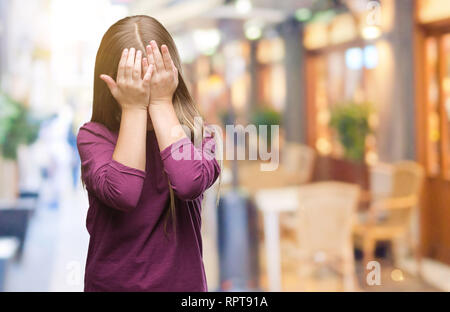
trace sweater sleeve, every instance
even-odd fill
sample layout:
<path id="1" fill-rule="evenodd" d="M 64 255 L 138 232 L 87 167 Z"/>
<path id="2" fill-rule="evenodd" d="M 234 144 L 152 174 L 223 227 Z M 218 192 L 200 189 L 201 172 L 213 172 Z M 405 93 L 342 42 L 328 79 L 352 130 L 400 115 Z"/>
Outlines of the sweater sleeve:
<path id="1" fill-rule="evenodd" d="M 116 145 L 103 135 L 84 128 L 81 128 L 77 138 L 77 145 L 81 160 L 82 178 L 86 186 L 87 190 L 107 206 L 126 212 L 132 210 L 138 203 L 143 186 L 145 176 L 145 172 L 134 168 L 128 167 L 112 159 L 112 156 Z"/>
<path id="2" fill-rule="evenodd" d="M 179 198 L 183 200 L 193 200 L 197 198 L 215 182 L 220 173 L 220 167 L 215 157 L 215 142 L 212 136 L 204 137 L 201 148 L 196 148 L 192 142 L 187 138 L 181 139 L 165 149 L 161 153 L 161 157 L 163 161 L 165 171 L 168 177 L 175 194 Z"/>

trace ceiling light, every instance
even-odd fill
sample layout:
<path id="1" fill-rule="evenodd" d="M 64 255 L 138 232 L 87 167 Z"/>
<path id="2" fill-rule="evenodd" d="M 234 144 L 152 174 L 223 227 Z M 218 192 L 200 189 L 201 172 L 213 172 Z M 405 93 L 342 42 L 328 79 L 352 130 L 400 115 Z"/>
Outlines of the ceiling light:
<path id="1" fill-rule="evenodd" d="M 207 29 L 203 30 L 194 30 L 193 35 L 194 42 L 197 48 L 201 53 L 206 55 L 210 55 L 214 54 L 221 41 L 221 35 L 219 29 Z"/>
<path id="2" fill-rule="evenodd" d="M 237 12 L 242 15 L 248 14 L 251 10 L 252 8 L 252 4 L 250 0 L 237 0 L 235 3 L 235 7 Z"/>
<path id="3" fill-rule="evenodd" d="M 381 29 L 377 26 L 364 26 L 362 30 L 362 37 L 367 40 L 373 40 L 379 38 L 381 35 Z"/>
<path id="4" fill-rule="evenodd" d="M 346 65 L 349 69 L 354 70 L 360 70 L 363 66 L 363 50 L 360 48 L 349 48 L 345 53 L 345 57 Z"/>
<path id="5" fill-rule="evenodd" d="M 262 37 L 262 28 L 256 25 L 251 25 L 245 28 L 245 35 L 247 39 L 252 40 L 256 40 Z"/>
<path id="6" fill-rule="evenodd" d="M 255 19 L 247 21 L 244 25 L 244 29 L 245 37 L 249 40 L 257 40 L 261 38 L 263 33 L 264 23 L 260 20 Z"/>

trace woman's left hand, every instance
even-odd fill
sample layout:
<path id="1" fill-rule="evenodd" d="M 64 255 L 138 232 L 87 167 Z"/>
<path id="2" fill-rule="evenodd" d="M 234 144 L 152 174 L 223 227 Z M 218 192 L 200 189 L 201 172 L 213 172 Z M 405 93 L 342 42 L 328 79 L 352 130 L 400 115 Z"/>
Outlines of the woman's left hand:
<path id="1" fill-rule="evenodd" d="M 155 105 L 172 103 L 173 95 L 178 85 L 178 70 L 173 62 L 168 49 L 166 45 L 162 45 L 160 51 L 156 42 L 152 41 L 146 48 L 147 56 L 148 58 L 143 60 L 144 71 L 151 64 L 153 64 L 153 71 L 150 84 L 150 105 Z"/>

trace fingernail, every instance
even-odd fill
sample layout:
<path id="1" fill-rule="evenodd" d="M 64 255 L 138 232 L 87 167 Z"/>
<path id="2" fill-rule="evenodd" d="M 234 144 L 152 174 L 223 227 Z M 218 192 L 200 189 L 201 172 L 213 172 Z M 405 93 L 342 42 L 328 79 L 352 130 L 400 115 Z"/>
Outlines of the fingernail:
<path id="1" fill-rule="evenodd" d="M 128 49 L 126 47 L 123 52 L 124 54 L 128 53 Z"/>
<path id="2" fill-rule="evenodd" d="M 139 56 L 141 56 L 141 51 L 139 49 L 137 52 L 137 56 L 141 57 Z"/>

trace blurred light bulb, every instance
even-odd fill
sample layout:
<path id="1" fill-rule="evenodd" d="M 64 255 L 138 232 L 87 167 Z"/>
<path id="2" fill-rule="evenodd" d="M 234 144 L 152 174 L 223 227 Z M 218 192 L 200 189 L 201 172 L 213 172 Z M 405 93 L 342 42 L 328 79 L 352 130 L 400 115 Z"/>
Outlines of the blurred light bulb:
<path id="1" fill-rule="evenodd" d="M 295 17 L 298 21 L 303 22 L 307 21 L 307 20 L 311 19 L 312 15 L 312 13 L 310 9 L 306 8 L 301 8 L 295 11 Z"/>
<path id="2" fill-rule="evenodd" d="M 250 0 L 237 0 L 235 3 L 235 7 L 237 12 L 242 15 L 246 14 L 250 12 L 252 8 L 252 4 Z"/>
<path id="3" fill-rule="evenodd" d="M 355 70 L 360 70 L 363 66 L 363 50 L 360 48 L 349 48 L 345 53 L 346 66 L 350 69 Z"/>
<path id="4" fill-rule="evenodd" d="M 320 154 L 325 155 L 327 155 L 331 153 L 332 149 L 330 142 L 325 138 L 321 137 L 323 138 L 319 138 L 316 142 L 316 147 Z"/>
<path id="5" fill-rule="evenodd" d="M 245 35 L 247 39 L 252 40 L 256 40 L 262 37 L 262 32 L 261 28 L 255 25 L 253 25 L 248 27 L 245 30 Z"/>
<path id="6" fill-rule="evenodd" d="M 197 49 L 203 54 L 210 55 L 214 54 L 221 40 L 221 35 L 219 29 L 208 29 L 206 30 L 195 30 L 193 34 L 193 38 Z"/>
<path id="7" fill-rule="evenodd" d="M 367 40 L 371 40 L 379 38 L 381 35 L 381 29 L 377 26 L 365 26 L 362 30 L 362 37 Z"/>
<path id="8" fill-rule="evenodd" d="M 391 273 L 391 277 L 393 281 L 398 282 L 400 282 L 404 280 L 404 276 L 402 271 L 398 269 L 394 269 Z"/>
<path id="9" fill-rule="evenodd" d="M 262 22 L 258 20 L 249 20 L 251 21 L 247 21 L 244 25 L 244 32 L 247 39 L 252 40 L 256 40 L 261 38 L 262 36 L 263 30 L 263 26 L 264 26 Z"/>
<path id="10" fill-rule="evenodd" d="M 369 151 L 366 155 L 365 159 L 367 164 L 369 165 L 373 165 L 377 163 L 378 161 L 378 156 L 375 152 L 371 151 Z"/>
<path id="11" fill-rule="evenodd" d="M 368 46 L 367 45 L 364 49 L 364 66 L 369 69 L 372 69 L 377 67 L 378 65 L 378 50 L 376 46 L 372 45 Z"/>

